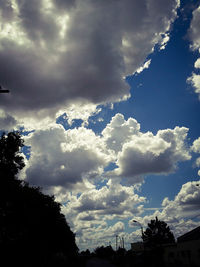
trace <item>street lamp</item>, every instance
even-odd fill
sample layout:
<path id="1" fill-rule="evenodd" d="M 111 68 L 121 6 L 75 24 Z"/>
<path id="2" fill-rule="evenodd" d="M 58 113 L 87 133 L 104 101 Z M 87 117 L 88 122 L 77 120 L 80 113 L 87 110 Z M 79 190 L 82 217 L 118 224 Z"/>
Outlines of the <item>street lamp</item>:
<path id="1" fill-rule="evenodd" d="M 0 85 L 0 93 L 9 93 L 9 90 L 5 89 Z"/>
<path id="2" fill-rule="evenodd" d="M 132 222 L 139 224 L 141 228 L 142 238 L 143 236 L 143 227 L 140 222 L 136 221 L 137 220 L 132 220 Z"/>
<path id="3" fill-rule="evenodd" d="M 116 250 L 117 252 L 118 244 L 118 235 L 116 235 Z"/>
<path id="4" fill-rule="evenodd" d="M 116 252 L 119 247 L 124 248 L 124 238 L 119 236 L 120 235 L 116 235 Z M 118 237 L 119 239 L 119 244 L 120 244 L 118 248 Z"/>
<path id="5" fill-rule="evenodd" d="M 143 236 L 144 236 L 143 227 L 141 223 L 135 220 L 132 220 L 132 222 L 139 224 L 141 228 L 141 232 L 143 241 L 143 250 L 145 254 L 145 246 Z"/>

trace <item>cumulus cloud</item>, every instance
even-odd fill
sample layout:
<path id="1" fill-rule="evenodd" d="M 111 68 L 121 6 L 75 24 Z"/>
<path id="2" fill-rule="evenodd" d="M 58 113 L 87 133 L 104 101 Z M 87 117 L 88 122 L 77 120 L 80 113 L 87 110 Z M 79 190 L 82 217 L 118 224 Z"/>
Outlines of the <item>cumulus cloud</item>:
<path id="1" fill-rule="evenodd" d="M 197 50 L 200 54 L 200 34 L 199 30 L 200 18 L 200 6 L 193 11 L 193 16 L 190 27 L 189 32 L 189 36 L 192 44 L 191 47 L 193 50 Z M 191 84 L 194 88 L 195 93 L 197 93 L 200 100 L 200 76 L 198 73 L 194 72 L 193 72 L 191 76 L 187 79 L 187 82 L 191 83 Z M 200 68 L 200 58 L 198 58 L 195 63 L 194 66 L 194 67 L 196 70 Z"/>
<path id="2" fill-rule="evenodd" d="M 195 51 L 196 50 L 200 48 L 200 38 L 199 29 L 200 13 L 200 6 L 198 6 L 193 12 L 193 17 L 191 21 L 189 32 L 189 36 L 191 41 L 192 41 L 192 47 Z"/>
<path id="3" fill-rule="evenodd" d="M 191 83 L 191 84 L 194 88 L 195 93 L 197 93 L 200 100 L 200 75 L 195 73 L 192 73 L 192 76 L 187 79 L 187 82 Z"/>
<path id="4" fill-rule="evenodd" d="M 76 235 L 77 243 L 78 243 L 80 248 L 84 250 L 88 248 L 93 249 L 103 245 L 103 246 L 111 244 L 114 249 L 115 245 L 115 239 L 117 234 L 118 236 L 118 241 L 120 236 L 125 236 L 126 234 L 124 231 L 125 227 L 124 223 L 120 221 L 119 221 L 109 227 L 107 223 L 102 224 L 95 228 L 90 228 L 88 227 L 83 230 L 83 232 L 79 231 L 77 237 Z"/>
<path id="5" fill-rule="evenodd" d="M 150 132 L 143 133 L 140 129 L 140 125 L 133 117 L 126 120 L 122 114 L 116 114 L 106 126 L 101 133 L 95 134 L 92 130 L 82 126 L 77 128 L 65 130 L 61 125 L 52 123 L 48 125 L 44 125 L 43 129 L 39 129 L 24 137 L 26 145 L 30 146 L 30 159 L 28 160 L 23 174 L 25 179 L 31 184 L 42 186 L 49 193 L 55 195 L 57 201 L 63 204 L 62 210 L 71 226 L 76 233 L 78 242 L 89 246 L 92 238 L 103 241 L 106 234 L 111 232 L 110 224 L 102 223 L 106 221 L 122 222 L 116 225 L 116 229 L 112 229 L 114 233 L 117 228 L 122 230 L 121 234 L 125 235 L 122 225 L 125 221 L 133 216 L 140 216 L 144 210 L 145 197 L 139 196 L 136 192 L 138 184 L 142 181 L 142 176 L 149 173 L 165 173 L 173 171 L 179 161 L 189 160 L 191 150 L 187 145 L 187 135 L 188 129 L 183 127 L 176 127 L 173 129 L 159 130 L 155 135 Z M 171 201 L 167 199 L 162 203 L 165 203 L 164 211 L 170 210 Z M 118 166 L 112 171 L 109 170 L 110 163 L 114 163 Z M 131 186 L 124 185 L 128 176 L 130 178 L 128 182 Z M 194 140 L 193 147 L 197 148 L 197 142 Z M 191 192 L 190 201 L 194 197 Z M 189 204 L 189 199 L 185 200 Z M 189 196 L 189 191 L 186 190 Z M 129 236 L 126 236 L 128 241 Z"/>
<path id="6" fill-rule="evenodd" d="M 162 211 L 157 210 L 153 214 L 142 217 L 134 217 L 142 226 L 146 227 L 149 221 L 157 216 L 159 220 L 165 221 L 170 227 L 173 231 L 176 237 L 180 236 L 182 234 L 191 230 L 199 225 L 200 215 L 199 217 L 200 199 L 200 181 L 194 181 L 183 184 L 180 190 L 174 198 L 173 200 L 169 200 L 169 198 L 165 197 L 162 203 Z M 129 221 L 130 225 L 133 226 L 132 220 Z"/>
<path id="7" fill-rule="evenodd" d="M 134 186 L 128 187 L 117 183 L 113 183 L 110 179 L 105 186 L 98 190 L 94 188 L 85 192 L 73 202 L 71 202 L 68 208 L 69 215 L 71 212 L 71 210 L 76 210 L 79 214 L 82 212 L 89 212 L 89 214 L 95 216 L 108 215 L 114 218 L 113 216 L 117 216 L 123 218 L 130 216 L 134 213 L 140 213 L 141 206 L 135 207 L 140 203 L 145 201 L 145 197 L 140 197 L 134 193 Z"/>
<path id="8" fill-rule="evenodd" d="M 188 129 L 183 127 L 176 127 L 172 130 L 173 129 L 160 130 L 155 136 L 150 132 L 144 133 L 140 133 L 131 137 L 130 141 L 125 142 L 121 150 L 118 155 L 118 158 L 116 162 L 118 168 L 110 172 L 110 176 L 116 175 L 122 177 L 136 177 L 139 175 L 154 173 L 168 173 L 174 171 L 178 162 L 188 160 L 191 158 L 188 148 L 186 144 L 186 140 Z"/>
<path id="9" fill-rule="evenodd" d="M 69 189 L 76 185 L 77 189 L 85 179 L 89 179 L 93 183 L 98 179 L 106 179 L 109 177 L 116 179 L 130 178 L 130 184 L 136 184 L 142 181 L 144 175 L 149 174 L 168 173 L 174 171 L 178 162 L 191 159 L 189 148 L 187 146 L 187 135 L 188 129 L 183 127 L 177 127 L 173 129 L 160 130 L 156 135 L 150 132 L 144 133 L 140 131 L 140 124 L 133 118 L 129 118 L 125 120 L 122 114 L 116 114 L 107 125 L 100 134 L 96 134 L 90 129 L 83 127 L 65 130 L 61 125 L 51 123 L 47 126 L 43 125 L 43 129 L 31 133 L 25 137 L 25 144 L 31 147 L 30 154 L 30 158 L 23 174 L 31 184 L 39 185 L 45 188 L 53 186 L 63 186 Z M 116 166 L 113 171 L 110 171 L 109 165 L 112 163 Z"/>
<path id="10" fill-rule="evenodd" d="M 200 137 L 194 141 L 192 147 L 191 145 L 191 150 L 196 153 L 200 153 Z M 195 165 L 198 167 L 200 167 L 200 158 L 199 156 L 196 160 Z M 198 174 L 200 177 L 200 170 L 198 170 Z"/>
<path id="11" fill-rule="evenodd" d="M 36 1 L 7 0 L 1 1 L 0 10 L 1 21 L 0 46 L 0 60 L 3 67 L 0 72 L 0 80 L 3 86 L 9 88 L 11 92 L 9 96 L 0 97 L 0 106 L 9 108 L 10 112 L 15 112 L 16 118 L 27 117 L 41 118 L 55 115 L 60 110 L 64 111 L 69 106 L 73 104 L 84 103 L 102 104 L 125 99 L 130 95 L 128 86 L 122 77 L 133 72 L 143 65 L 147 57 L 157 43 L 161 46 L 168 41 L 167 36 L 171 25 L 176 17 L 176 11 L 179 4 L 178 0 L 161 1 L 157 0 L 145 1 L 134 1 L 130 0 L 120 1 L 90 1 L 73 0 L 63 1 L 48 0 Z"/>
<path id="12" fill-rule="evenodd" d="M 26 146 L 27 145 L 31 146 L 31 155 L 25 170 L 26 176 L 30 184 L 39 185 L 43 187 L 56 186 L 66 186 L 70 188 L 74 185 L 82 181 L 83 177 L 94 177 L 101 174 L 105 165 L 109 159 L 102 149 L 101 140 L 90 130 L 82 128 L 65 131 L 61 125 L 55 125 L 53 127 L 31 133 L 28 137 L 25 137 Z"/>
<path id="13" fill-rule="evenodd" d="M 116 152 L 122 151 L 121 150 L 124 143 L 130 141 L 132 137 L 139 134 L 140 130 L 140 124 L 133 118 L 129 118 L 126 122 L 123 115 L 119 113 L 118 113 L 111 119 L 110 123 L 108 123 L 106 127 L 102 132 L 104 139 L 108 148 L 113 150 Z"/>
<path id="14" fill-rule="evenodd" d="M 192 146 L 191 149 L 196 153 L 200 153 L 200 137 L 194 141 Z"/>
<path id="15" fill-rule="evenodd" d="M 200 206 L 200 181 L 196 181 L 198 182 L 189 182 L 183 185 L 180 191 L 176 197 L 175 196 L 174 202 L 178 204 L 178 206 L 180 206 L 183 212 L 185 211 L 192 210 L 193 212 L 199 210 Z"/>
<path id="16" fill-rule="evenodd" d="M 200 68 L 200 58 L 198 58 L 195 63 L 194 66 L 196 68 Z"/>
<path id="17" fill-rule="evenodd" d="M 101 242 L 108 242 L 115 237 L 116 234 L 123 233 L 125 227 L 123 220 L 135 214 L 141 214 L 142 210 L 142 204 L 147 200 L 143 197 L 141 197 L 135 192 L 136 190 L 133 186 L 127 187 L 109 180 L 101 189 L 93 188 L 82 193 L 81 196 L 77 195 L 70 195 L 66 204 L 62 206 L 62 211 L 73 228 L 76 233 L 78 245 L 82 248 L 83 246 L 93 248 L 101 245 Z M 111 226 L 106 221 L 113 220 L 115 219 L 115 223 Z"/>
<path id="18" fill-rule="evenodd" d="M 0 109 L 0 129 L 3 131 L 11 131 L 17 127 L 17 123 L 16 119 L 6 112 L 4 112 L 4 111 Z"/>
<path id="19" fill-rule="evenodd" d="M 73 188 L 79 190 L 82 183 L 89 179 L 90 183 L 100 180 L 111 178 L 116 179 L 123 179 L 131 185 L 143 182 L 143 176 L 147 174 L 159 174 L 168 173 L 174 171 L 178 163 L 190 159 L 190 150 L 187 144 L 187 135 L 188 129 L 183 127 L 176 127 L 173 129 L 160 130 L 156 135 L 150 132 L 144 133 L 140 131 L 140 124 L 133 118 L 124 119 L 123 115 L 118 113 L 114 116 L 101 133 L 96 134 L 90 129 L 83 127 L 65 130 L 61 125 L 53 123 L 47 125 L 43 125 L 43 129 L 31 133 L 25 137 L 25 144 L 31 147 L 30 152 L 30 158 L 25 169 L 21 175 L 32 184 L 41 186 L 45 189 L 56 186 L 63 186 L 69 190 Z M 110 170 L 110 164 L 113 164 L 114 170 Z M 193 147 L 197 146 L 195 141 Z"/>
<path id="20" fill-rule="evenodd" d="M 77 235 L 77 242 L 81 248 L 94 248 L 106 242 L 106 243 L 113 242 L 116 234 L 125 237 L 126 242 L 132 242 L 132 240 L 141 240 L 141 225 L 145 229 L 148 223 L 157 216 L 159 220 L 165 221 L 170 227 L 176 237 L 177 237 L 193 229 L 199 225 L 200 191 L 200 181 L 194 181 L 185 183 L 172 201 L 166 197 L 163 199 L 162 206 L 150 215 L 140 216 L 145 209 L 143 206 L 140 210 L 141 203 L 146 202 L 145 198 L 137 195 L 134 188 L 123 186 L 109 181 L 106 186 L 98 190 L 94 188 L 87 192 L 85 192 L 83 197 L 73 196 L 69 197 L 70 201 L 63 207 L 63 211 L 73 226 Z M 110 200 L 111 199 L 118 201 L 119 208 L 123 202 L 125 204 L 123 209 L 129 211 L 129 213 L 119 214 L 118 212 L 110 213 L 116 216 L 105 216 L 109 214 L 113 204 Z M 129 219 L 129 226 L 137 229 L 129 233 L 124 231 L 124 219 Z M 107 202 L 108 207 L 105 213 L 100 212 L 103 207 L 102 202 Z M 108 220 L 113 220 L 113 218 L 119 219 L 114 225 L 109 226 Z M 131 198 L 133 207 L 131 208 L 129 204 L 128 198 Z M 126 198 L 122 197 L 122 192 L 126 192 Z M 139 208 L 137 213 L 133 208 Z M 134 224 L 133 219 L 138 222 Z"/>

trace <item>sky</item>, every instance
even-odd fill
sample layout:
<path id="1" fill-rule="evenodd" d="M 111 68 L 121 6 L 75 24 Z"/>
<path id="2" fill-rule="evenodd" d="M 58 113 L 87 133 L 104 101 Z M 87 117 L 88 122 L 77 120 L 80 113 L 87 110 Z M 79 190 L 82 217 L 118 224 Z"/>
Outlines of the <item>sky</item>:
<path id="1" fill-rule="evenodd" d="M 20 131 L 26 144 L 22 151 L 27 166 L 19 173 L 19 178 L 25 180 L 31 185 L 41 187 L 44 192 L 53 195 L 62 205 L 62 211 L 73 232 L 76 233 L 76 241 L 80 250 L 90 249 L 111 244 L 115 249 L 115 239 L 116 235 L 124 238 L 127 250 L 132 242 L 141 241 L 141 226 L 145 229 L 149 221 L 156 218 L 166 221 L 176 238 L 200 225 L 200 125 L 199 121 L 200 105 L 200 1 L 190 0 L 116 0 L 84 0 L 0 0 L 0 84 L 3 88 L 10 89 L 10 94 L 0 94 L 0 132 Z"/>

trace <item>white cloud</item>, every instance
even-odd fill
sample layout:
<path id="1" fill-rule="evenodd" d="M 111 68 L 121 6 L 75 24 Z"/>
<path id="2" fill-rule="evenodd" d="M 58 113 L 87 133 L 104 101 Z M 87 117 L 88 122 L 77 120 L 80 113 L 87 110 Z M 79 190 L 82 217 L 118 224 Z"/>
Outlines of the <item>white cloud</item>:
<path id="1" fill-rule="evenodd" d="M 122 186 L 121 184 L 112 182 L 113 181 L 109 180 L 106 185 L 99 189 L 92 188 L 83 193 L 82 193 L 80 197 L 76 197 L 71 201 L 66 206 L 64 210 L 66 214 L 70 214 L 75 211 L 78 215 L 79 213 L 78 219 L 83 218 L 83 214 L 89 215 L 99 220 L 101 216 L 105 216 L 105 215 L 111 219 L 116 218 L 114 217 L 121 218 L 126 218 L 133 215 L 133 213 L 138 214 L 141 212 L 141 203 L 146 201 L 144 197 L 140 197 L 134 192 L 135 190 L 133 186 L 127 187 L 129 186 Z"/>
<path id="2" fill-rule="evenodd" d="M 153 214 L 142 217 L 133 217 L 138 221 L 139 221 L 142 226 L 146 227 L 148 222 L 153 219 L 157 216 L 159 220 L 163 220 L 168 224 L 175 235 L 177 237 L 191 230 L 199 225 L 200 217 L 199 213 L 200 205 L 200 181 L 191 181 L 193 182 L 188 182 L 182 185 L 181 189 L 178 193 L 174 198 L 174 200 L 169 200 L 166 196 L 163 200 L 162 204 L 163 208 L 162 211 L 157 210 Z M 130 219 L 130 225 L 133 226 L 131 220 Z"/>
<path id="3" fill-rule="evenodd" d="M 151 64 L 151 60 L 149 60 L 145 62 L 143 66 L 140 67 L 135 71 L 139 74 L 140 73 L 145 69 L 149 68 L 150 64 Z"/>
<path id="4" fill-rule="evenodd" d="M 180 206 L 183 212 L 185 211 L 192 210 L 193 212 L 198 210 L 200 207 L 200 181 L 196 181 L 198 182 L 189 182 L 183 185 L 180 191 L 176 197 L 175 196 L 174 202 Z"/>
<path id="5" fill-rule="evenodd" d="M 200 153 L 200 137 L 194 141 L 192 146 L 191 149 L 196 153 Z"/>
<path id="6" fill-rule="evenodd" d="M 193 16 L 190 27 L 189 32 L 190 39 L 192 42 L 192 47 L 195 51 L 196 50 L 200 48 L 200 34 L 199 30 L 200 14 L 200 6 L 198 6 L 193 12 Z"/>
<path id="7" fill-rule="evenodd" d="M 133 135 L 130 141 L 125 142 L 123 146 L 121 151 L 118 156 L 117 162 L 118 168 L 111 172 L 110 171 L 110 176 L 131 177 L 152 173 L 168 173 L 174 171 L 178 162 L 188 160 L 191 158 L 189 151 L 186 144 L 186 140 L 188 129 L 183 127 L 176 127 L 172 130 L 170 129 L 164 130 L 160 130 L 155 136 L 149 132 L 145 133 L 141 133 L 138 135 Z"/>
<path id="8" fill-rule="evenodd" d="M 191 150 L 196 153 L 200 153 L 200 137 L 194 141 L 192 147 L 191 145 Z M 195 165 L 198 167 L 200 167 L 200 158 L 199 156 L 196 160 Z M 198 174 L 200 177 L 200 171 L 199 169 Z"/>
<path id="9" fill-rule="evenodd" d="M 102 132 L 104 139 L 108 148 L 113 150 L 117 152 L 121 151 L 123 145 L 130 140 L 131 140 L 132 136 L 135 135 L 139 134 L 140 128 L 140 124 L 133 118 L 129 118 L 126 122 L 123 115 L 119 113 L 118 113 L 111 119 L 110 123 L 108 123 L 106 127 Z"/>
<path id="10" fill-rule="evenodd" d="M 98 136 L 90 129 L 83 127 L 65 130 L 61 125 L 55 124 L 43 125 L 43 130 L 38 130 L 25 137 L 25 144 L 31 146 L 31 156 L 24 172 L 27 176 L 30 183 L 37 184 L 45 188 L 51 186 L 63 186 L 69 189 L 73 187 L 74 190 L 80 188 L 81 183 L 88 179 L 93 182 L 97 179 L 103 179 L 110 177 L 123 179 L 126 178 L 126 182 L 133 184 L 139 183 L 143 180 L 143 176 L 150 173 L 152 174 L 167 173 L 174 171 L 178 162 L 191 159 L 189 148 L 187 146 L 187 135 L 188 129 L 183 127 L 177 127 L 174 129 L 161 130 L 155 135 L 150 132 L 142 133 L 140 130 L 140 125 L 133 117 L 125 120 L 122 114 L 116 114 Z M 111 163 L 117 164 L 116 168 L 112 172 L 110 169 L 104 170 Z"/>
<path id="11" fill-rule="evenodd" d="M 3 86 L 10 89 L 11 94 L 0 98 L 0 105 L 4 108 L 8 108 L 11 115 L 15 114 L 17 121 L 24 117 L 27 123 L 30 118 L 40 122 L 44 117 L 55 118 L 60 111 L 64 112 L 69 111 L 68 117 L 71 121 L 70 109 L 72 105 L 78 106 L 84 104 L 91 104 L 96 105 L 114 102 L 126 99 L 130 96 L 129 88 L 122 77 L 128 74 L 133 73 L 140 67 L 157 44 L 161 46 L 168 41 L 166 37 L 172 23 L 176 17 L 176 10 L 179 5 L 179 0 L 170 0 L 162 3 L 158 0 L 144 1 L 129 0 L 121 1 L 95 1 L 89 0 L 83 1 L 79 0 L 57 1 L 53 0 L 29 1 L 1 0 L 0 11 L 1 20 L 0 47 L 0 60 L 3 67 L 0 72 L 0 79 Z M 91 113 L 95 110 L 88 108 Z"/>
<path id="12" fill-rule="evenodd" d="M 92 131 L 81 127 L 76 129 L 65 131 L 61 125 L 54 125 L 53 127 L 31 133 L 28 137 L 25 137 L 26 145 L 31 145 L 31 156 L 25 171 L 28 181 L 32 184 L 39 185 L 43 187 L 56 186 L 61 185 L 65 187 L 72 188 L 75 184 L 79 185 L 78 183 L 82 182 L 83 178 L 94 177 L 101 174 L 104 168 L 109 160 L 109 156 L 104 153 L 101 139 L 95 135 Z"/>
<path id="13" fill-rule="evenodd" d="M 63 114 L 66 113 L 65 119 L 66 119 L 70 126 L 71 125 L 75 119 L 79 119 L 83 120 L 83 125 L 87 125 L 89 117 L 98 114 L 101 110 L 101 108 L 97 108 L 97 106 L 93 104 L 89 103 L 81 103 L 77 104 L 73 104 L 63 110 L 64 111 L 60 110 L 56 115 L 58 116 Z"/>
<path id="14" fill-rule="evenodd" d="M 17 128 L 17 122 L 15 118 L 14 118 L 9 114 L 0 109 L 0 130 L 5 131 L 12 131 L 12 130 Z"/>
<path id="15" fill-rule="evenodd" d="M 195 63 L 194 66 L 196 68 L 200 68 L 200 58 L 198 58 Z"/>
<path id="16" fill-rule="evenodd" d="M 191 150 L 196 153 L 200 153 L 200 137 L 195 140 L 194 141 L 191 147 Z M 198 167 L 200 167 L 200 158 L 199 156 L 196 160 L 195 165 Z M 200 171 L 199 169 L 198 174 L 200 177 Z"/>
<path id="17" fill-rule="evenodd" d="M 122 234 L 124 230 L 124 225 L 123 220 L 135 214 L 141 214 L 142 210 L 142 204 L 146 201 L 144 197 L 141 197 L 135 193 L 135 189 L 133 186 L 127 187 L 109 180 L 105 186 L 100 189 L 92 188 L 81 194 L 81 196 L 70 195 L 67 203 L 63 206 L 62 211 L 65 215 L 68 221 L 73 228 L 76 234 L 79 247 L 94 248 L 101 245 L 106 242 L 108 243 L 114 238 L 116 234 Z M 111 221 L 115 220 L 114 224 L 107 223 L 106 221 Z"/>
<path id="18" fill-rule="evenodd" d="M 61 125 L 56 124 L 44 125 L 44 129 L 39 129 L 25 137 L 25 144 L 31 146 L 31 155 L 23 174 L 25 178 L 32 184 L 42 186 L 46 192 L 55 195 L 56 199 L 63 204 L 62 210 L 73 231 L 77 233 L 77 239 L 81 247 L 94 247 L 109 239 L 119 229 L 124 236 L 128 239 L 135 235 L 135 232 L 130 235 L 124 234 L 123 225 L 124 221 L 134 216 L 139 218 L 144 210 L 145 197 L 139 196 L 136 192 L 142 180 L 140 176 L 150 173 L 166 173 L 173 170 L 179 161 L 190 160 L 190 150 L 187 146 L 187 135 L 188 129 L 183 127 L 178 127 L 159 131 L 155 136 L 152 132 L 142 133 L 140 129 L 140 124 L 133 118 L 125 119 L 122 114 L 116 114 L 107 125 L 103 131 L 98 136 L 90 129 L 83 127 L 65 130 Z M 113 177 L 108 181 L 110 171 L 103 170 L 110 163 L 117 163 L 118 168 L 113 171 Z M 165 213 L 169 214 L 170 209 L 175 212 L 171 201 L 167 199 L 163 202 Z M 124 185 L 125 177 L 130 177 L 129 183 L 131 186 Z M 116 229 L 110 226 L 113 222 L 117 223 L 120 219 L 121 223 L 115 225 Z M 173 213 L 166 218 L 173 221 Z M 191 194 L 191 203 L 193 197 L 196 198 Z M 150 219 L 146 217 L 143 221 Z M 117 173 L 120 169 L 121 173 Z M 120 184 L 120 179 L 123 184 Z M 108 235 L 107 239 L 104 238 Z"/>
<path id="19" fill-rule="evenodd" d="M 200 75 L 193 73 L 192 72 L 192 76 L 187 79 L 187 82 L 191 83 L 191 84 L 194 88 L 195 93 L 197 93 L 200 100 Z"/>
<path id="20" fill-rule="evenodd" d="M 162 204 L 162 208 L 158 208 L 153 214 L 143 216 L 143 217 L 139 216 L 135 216 L 129 220 L 129 227 L 133 227 L 138 230 L 134 230 L 131 234 L 128 234 L 126 238 L 130 240 L 136 240 L 141 241 L 141 232 L 140 227 L 142 226 L 144 230 L 145 230 L 149 222 L 157 216 L 159 220 L 166 222 L 172 231 L 175 237 L 176 238 L 190 231 L 199 226 L 200 220 L 199 210 L 200 204 L 200 181 L 192 181 L 184 184 L 178 193 L 173 200 L 169 200 L 166 196 L 163 200 Z M 133 222 L 133 220 L 137 221 L 138 223 Z"/>
<path id="21" fill-rule="evenodd" d="M 140 227 L 142 226 L 145 230 L 148 223 L 157 216 L 159 220 L 165 221 L 170 227 L 176 237 L 177 237 L 199 226 L 200 216 L 199 218 L 200 198 L 200 181 L 192 181 L 194 182 L 189 182 L 183 185 L 178 193 L 174 198 L 174 200 L 170 200 L 166 197 L 163 199 L 162 208 L 156 210 L 153 214 L 149 215 L 141 216 L 140 212 L 139 212 L 131 211 L 132 215 L 128 215 L 124 217 L 120 217 L 119 214 L 109 219 L 115 218 L 119 220 L 114 225 L 110 226 L 106 215 L 100 216 L 99 212 L 102 206 L 103 201 L 107 201 L 108 207 L 112 206 L 112 202 L 108 201 L 108 196 L 112 199 L 121 199 L 121 192 L 128 191 L 130 196 L 134 197 L 133 206 L 139 207 L 140 202 L 144 202 L 145 199 L 137 195 L 127 187 L 117 184 L 108 183 L 107 188 L 103 188 L 99 190 L 95 189 L 84 193 L 84 197 L 80 198 L 71 196 L 72 201 L 67 203 L 63 209 L 63 211 L 72 222 L 74 228 L 78 235 L 76 240 L 81 248 L 94 248 L 98 246 L 112 241 L 112 245 L 114 245 L 115 235 L 118 234 L 125 237 L 126 241 L 130 243 L 134 240 L 141 240 L 141 232 Z M 129 227 L 133 227 L 138 229 L 130 233 L 124 232 L 124 224 L 123 219 L 127 219 L 133 217 L 129 221 Z M 80 209 L 76 214 L 76 207 L 83 207 L 82 204 L 87 202 L 88 209 Z M 130 211 L 130 206 L 127 205 L 126 209 Z M 133 223 L 133 219 L 138 222 L 139 223 Z M 90 199 L 90 205 L 88 205 L 88 199 Z M 140 210 L 144 213 L 144 207 Z M 119 194 L 117 198 L 117 190 Z M 91 209 L 91 207 L 95 207 L 95 209 Z M 110 212 L 109 208 L 106 211 Z M 114 186 L 115 190 L 111 187 Z"/>
<path id="22" fill-rule="evenodd" d="M 77 242 L 82 251 L 88 248 L 91 250 L 101 246 L 106 246 L 110 244 L 115 248 L 115 241 L 116 235 L 121 236 L 121 237 L 127 235 L 124 231 L 125 227 L 123 222 L 119 221 L 114 224 L 110 226 L 109 226 L 105 223 L 101 223 L 99 226 L 94 228 L 93 225 L 88 225 L 82 230 L 80 229 L 76 236 Z M 118 238 L 118 245 L 119 243 L 119 236 Z"/>
<path id="23" fill-rule="evenodd" d="M 194 50 L 198 50 L 200 54 L 200 33 L 199 29 L 200 19 L 200 6 L 193 11 L 193 16 L 190 27 L 189 31 L 189 35 L 191 43 L 191 48 Z M 194 88 L 195 93 L 197 93 L 200 100 L 200 75 L 194 72 L 193 72 L 191 76 L 187 79 L 187 82 L 191 83 L 191 84 Z M 200 58 L 198 58 L 195 63 L 194 66 L 196 69 L 200 68 Z"/>

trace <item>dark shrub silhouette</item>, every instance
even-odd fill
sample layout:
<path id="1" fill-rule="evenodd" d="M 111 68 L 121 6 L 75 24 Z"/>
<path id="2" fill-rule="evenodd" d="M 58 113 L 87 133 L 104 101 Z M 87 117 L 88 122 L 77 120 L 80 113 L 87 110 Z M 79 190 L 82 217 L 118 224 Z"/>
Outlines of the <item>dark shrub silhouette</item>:
<path id="1" fill-rule="evenodd" d="M 0 260 L 7 262 L 3 266 L 32 266 L 68 266 L 73 266 L 74 258 L 77 255 L 78 249 L 75 242 L 75 236 L 66 222 L 65 217 L 60 211 L 60 204 L 54 201 L 54 197 L 43 194 L 39 188 L 29 186 L 28 183 L 18 180 L 16 176 L 18 172 L 25 166 L 23 159 L 19 152 L 23 144 L 20 134 L 12 132 L 7 135 L 3 134 L 0 140 L 0 246 L 1 256 Z"/>
<path id="2" fill-rule="evenodd" d="M 142 237 L 144 244 L 144 253 L 143 262 L 144 266 L 148 265 L 157 267 L 164 266 L 163 257 L 164 249 L 163 245 L 166 244 L 171 243 L 175 243 L 174 235 L 173 234 L 170 230 L 169 226 L 163 221 L 158 220 L 157 216 L 156 219 L 151 221 L 148 225 L 147 229 L 143 232 Z"/>
<path id="3" fill-rule="evenodd" d="M 112 247 L 110 246 L 105 246 L 107 247 L 102 246 L 101 247 L 97 247 L 94 251 L 94 252 L 97 257 L 104 258 L 111 258 L 115 253 Z"/>
<path id="4" fill-rule="evenodd" d="M 159 221 L 157 217 L 156 216 L 156 220 L 151 220 L 151 221 L 148 225 L 147 229 L 143 232 L 142 237 L 143 241 L 145 246 L 154 247 L 158 246 L 159 245 L 170 243 L 174 243 L 175 241 L 173 233 L 170 230 L 169 226 L 163 221 Z"/>
<path id="5" fill-rule="evenodd" d="M 6 179 L 6 183 L 8 179 L 14 179 L 18 172 L 20 170 L 25 166 L 23 158 L 19 153 L 20 149 L 24 146 L 24 143 L 19 133 L 17 132 L 10 132 L 6 137 L 5 133 L 1 135 L 0 144 L 0 173 L 1 181 L 2 183 L 2 179 Z"/>
<path id="6" fill-rule="evenodd" d="M 86 251 L 81 251 L 80 255 L 81 254 L 83 256 L 90 256 L 91 254 L 89 249 L 84 250 Z"/>
<path id="7" fill-rule="evenodd" d="M 119 247 L 117 251 L 116 250 L 116 255 L 119 256 L 125 256 L 126 252 L 127 251 L 123 248 Z"/>

